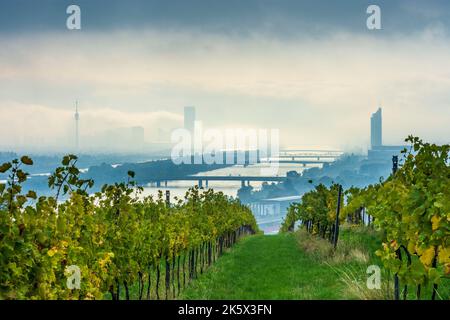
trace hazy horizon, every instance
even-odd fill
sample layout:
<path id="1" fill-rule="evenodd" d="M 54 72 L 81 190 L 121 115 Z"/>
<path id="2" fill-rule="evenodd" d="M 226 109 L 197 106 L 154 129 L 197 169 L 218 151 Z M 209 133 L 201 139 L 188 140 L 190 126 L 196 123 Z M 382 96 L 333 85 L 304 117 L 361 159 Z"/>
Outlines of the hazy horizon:
<path id="1" fill-rule="evenodd" d="M 370 139 L 370 114 L 383 107 L 383 143 L 399 145 L 409 133 L 439 144 L 450 143 L 450 3 L 443 1 L 378 1 L 382 16 L 382 31 L 366 29 L 366 9 L 371 1 L 349 1 L 339 4 L 334 1 L 191 1 L 75 1 L 81 8 L 82 29 L 69 31 L 65 25 L 68 1 L 47 1 L 35 2 L 0 0 L 0 111 L 2 118 L 0 129 L 0 148 L 4 151 L 30 150 L 47 152 L 73 149 L 75 100 L 79 101 L 80 125 L 80 150 L 92 152 L 106 150 L 117 142 L 108 132 L 122 128 L 139 126 L 145 129 L 145 143 L 167 140 L 172 129 L 183 126 L 183 107 L 196 106 L 197 119 L 202 121 L 205 128 L 279 129 L 282 148 L 319 146 L 354 151 L 367 149 Z"/>

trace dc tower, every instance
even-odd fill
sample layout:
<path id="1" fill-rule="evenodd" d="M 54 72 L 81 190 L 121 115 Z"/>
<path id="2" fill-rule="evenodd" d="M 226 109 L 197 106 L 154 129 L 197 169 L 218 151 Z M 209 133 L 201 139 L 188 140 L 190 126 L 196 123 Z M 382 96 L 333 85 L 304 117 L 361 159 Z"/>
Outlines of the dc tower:
<path id="1" fill-rule="evenodd" d="M 376 112 L 372 114 L 371 119 L 371 148 L 373 149 L 377 147 L 381 147 L 383 145 L 382 142 L 382 110 L 383 109 L 379 108 Z"/>

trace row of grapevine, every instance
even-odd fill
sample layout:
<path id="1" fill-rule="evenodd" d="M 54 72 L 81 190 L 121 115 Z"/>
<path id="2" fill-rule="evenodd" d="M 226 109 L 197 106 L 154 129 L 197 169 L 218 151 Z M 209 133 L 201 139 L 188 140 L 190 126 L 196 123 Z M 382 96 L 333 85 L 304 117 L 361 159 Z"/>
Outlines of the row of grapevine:
<path id="1" fill-rule="evenodd" d="M 411 144 L 410 150 L 404 150 L 404 164 L 384 181 L 363 189 L 351 188 L 346 191 L 346 204 L 342 211 L 340 222 L 346 221 L 353 223 L 368 222 L 383 233 L 383 245 L 376 253 L 381 259 L 386 268 L 395 274 L 396 299 L 400 298 L 400 282 L 404 285 L 402 291 L 404 300 L 408 294 L 408 286 L 414 286 L 416 298 L 420 299 L 422 286 L 432 285 L 432 299 L 436 298 L 438 285 L 442 281 L 448 281 L 450 274 L 450 172 L 448 153 L 450 146 L 425 143 L 418 138 L 410 136 L 405 140 Z M 331 229 L 336 205 L 333 199 L 337 199 L 335 185 L 328 189 L 320 184 L 311 192 L 304 194 L 300 203 L 291 205 L 281 231 L 293 230 L 294 223 L 299 220 L 311 232 L 326 237 L 332 237 Z"/>
<path id="2" fill-rule="evenodd" d="M 291 205 L 281 227 L 281 232 L 293 231 L 294 227 L 296 221 L 300 221 L 309 233 L 317 235 L 332 242 L 335 240 L 336 232 L 336 218 L 338 202 L 339 197 L 343 198 L 339 191 L 340 185 L 334 184 L 328 188 L 324 184 L 319 184 L 315 189 L 303 195 L 300 203 L 295 203 Z"/>
<path id="3" fill-rule="evenodd" d="M 353 189 L 352 196 L 347 205 L 349 213 L 356 208 L 363 208 L 374 218 L 374 225 L 384 233 L 383 246 L 377 253 L 381 258 L 386 268 L 394 273 L 396 277 L 395 299 L 400 299 L 400 292 L 399 283 L 404 285 L 402 290 L 404 300 L 408 294 L 408 286 L 414 286 L 416 298 L 420 299 L 422 286 L 433 285 L 432 299 L 436 298 L 438 285 L 443 281 L 447 281 L 450 274 L 450 171 L 448 154 L 450 146 L 425 143 L 418 138 L 410 136 L 405 140 L 411 144 L 411 150 L 404 150 L 404 164 L 397 170 L 384 182 L 369 186 L 362 190 Z"/>
<path id="4" fill-rule="evenodd" d="M 55 197 L 39 197 L 32 191 L 22 195 L 22 184 L 28 176 L 23 167 L 34 163 L 26 156 L 0 166 L 0 172 L 9 174 L 6 184 L 0 184 L 0 299 L 102 299 L 108 296 L 113 299 L 159 299 L 176 297 L 187 283 L 213 263 L 226 247 L 231 247 L 241 236 L 257 231 L 256 222 L 250 210 L 240 203 L 212 190 L 203 191 L 197 188 L 191 188 L 183 199 L 176 199 L 176 204 L 170 204 L 163 200 L 161 192 L 157 198 L 140 196 L 142 189 L 133 183 L 134 173 L 130 171 L 128 182 L 104 186 L 100 192 L 90 196 L 86 190 L 93 185 L 93 181 L 80 179 L 76 156 L 70 155 L 63 158 L 62 165 L 49 178 L 49 186 L 55 190 Z M 68 281 L 74 276 L 72 266 L 76 266 L 80 273 L 79 289 L 68 289 Z M 62 197 L 68 198 L 61 202 Z"/>

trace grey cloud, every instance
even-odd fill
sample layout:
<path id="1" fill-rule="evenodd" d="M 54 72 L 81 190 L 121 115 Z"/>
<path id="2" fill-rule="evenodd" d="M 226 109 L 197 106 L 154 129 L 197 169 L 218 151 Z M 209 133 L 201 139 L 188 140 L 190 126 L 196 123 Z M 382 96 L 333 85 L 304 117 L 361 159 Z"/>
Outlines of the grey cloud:
<path id="1" fill-rule="evenodd" d="M 62 0 L 58 1 L 52 0 L 31 1 L 19 0 L 1 0 L 0 21 L 0 33 L 33 33 L 59 31 L 65 28 L 65 9 L 69 4 L 76 3 L 82 8 L 83 32 L 151 28 L 161 31 L 177 30 L 224 34 L 242 37 L 258 33 L 283 38 L 296 38 L 304 35 L 320 37 L 338 31 L 365 33 L 366 7 L 374 2 L 366 0 L 348 0 L 344 1 L 326 0 L 226 0 L 130 0 L 126 1 L 116 0 L 80 0 L 74 1 Z M 395 33 L 410 33 L 423 29 L 432 22 L 441 21 L 447 30 L 450 23 L 450 3 L 445 0 L 414 1 L 408 0 L 380 0 L 376 2 L 382 9 L 384 35 Z"/>

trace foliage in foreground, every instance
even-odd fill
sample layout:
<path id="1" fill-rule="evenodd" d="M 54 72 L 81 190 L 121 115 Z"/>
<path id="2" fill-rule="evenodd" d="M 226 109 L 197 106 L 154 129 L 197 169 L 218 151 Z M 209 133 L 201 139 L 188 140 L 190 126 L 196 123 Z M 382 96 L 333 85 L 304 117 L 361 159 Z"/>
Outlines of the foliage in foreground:
<path id="1" fill-rule="evenodd" d="M 416 137 L 410 137 L 406 140 L 412 144 L 410 152 L 404 151 L 405 159 L 403 166 L 384 182 L 354 192 L 352 199 L 349 204 L 349 208 L 362 207 L 367 208 L 367 213 L 374 217 L 374 225 L 385 233 L 382 248 L 376 252 L 381 258 L 386 268 L 396 274 L 403 285 L 403 297 L 406 298 L 408 285 L 414 286 L 416 297 L 420 299 L 422 286 L 433 285 L 432 300 L 436 297 L 438 285 L 443 281 L 447 281 L 450 274 L 450 171 L 448 154 L 450 145 L 437 146 L 433 144 L 425 143 Z"/>
<path id="2" fill-rule="evenodd" d="M 365 213 L 375 228 L 383 233 L 382 247 L 377 252 L 386 268 L 396 275 L 403 286 L 403 298 L 406 299 L 408 292 L 408 285 L 415 287 L 415 295 L 420 300 L 422 287 L 432 285 L 432 299 L 436 298 L 438 285 L 443 281 L 448 281 L 450 274 L 450 171 L 448 154 L 450 146 L 425 143 L 418 138 L 410 136 L 405 140 L 411 144 L 411 149 L 403 151 L 405 157 L 403 166 L 386 180 L 375 185 L 371 185 L 364 189 L 352 188 L 346 192 L 347 202 L 340 217 L 341 225 L 345 220 L 358 223 L 363 222 Z M 294 223 L 300 220 L 305 228 L 313 233 L 321 234 L 330 223 L 336 205 L 330 202 L 330 190 L 320 184 L 316 189 L 304 195 L 300 204 L 295 204 L 290 208 L 282 228 L 283 231 L 293 230 Z M 311 220 L 313 225 L 311 230 Z"/>
<path id="3" fill-rule="evenodd" d="M 130 171 L 128 182 L 102 186 L 101 192 L 89 195 L 86 190 L 93 185 L 93 180 L 79 180 L 79 170 L 76 166 L 77 156 L 70 155 L 63 158 L 62 165 L 49 178 L 49 186 L 55 190 L 55 197 L 39 197 L 32 190 L 25 195 L 21 193 L 21 185 L 27 178 L 27 173 L 21 168 L 33 164 L 32 160 L 26 156 L 0 166 L 0 172 L 10 174 L 6 184 L 0 184 L 0 299 L 102 299 L 108 291 L 113 299 L 120 299 L 120 289 L 124 287 L 127 299 L 129 284 L 139 283 L 139 298 L 150 298 L 150 289 L 154 288 L 156 298 L 160 298 L 160 267 L 165 265 L 165 298 L 174 284 L 176 261 L 178 268 L 178 294 L 180 290 L 180 257 L 183 257 L 183 278 L 193 279 L 198 269 L 210 265 L 223 250 L 235 243 L 238 237 L 257 230 L 256 222 L 250 210 L 240 203 L 212 190 L 203 192 L 197 188 L 190 189 L 183 200 L 171 205 L 162 199 L 162 192 L 156 200 L 151 197 L 139 198 L 140 189 L 133 181 L 134 173 Z M 76 265 L 81 271 L 80 290 L 69 290 L 66 282 L 71 273 L 66 267 Z M 61 203 L 60 198 L 67 194 L 69 198 Z M 185 259 L 189 266 L 185 272 Z M 152 285 L 152 279 L 158 282 Z"/>

